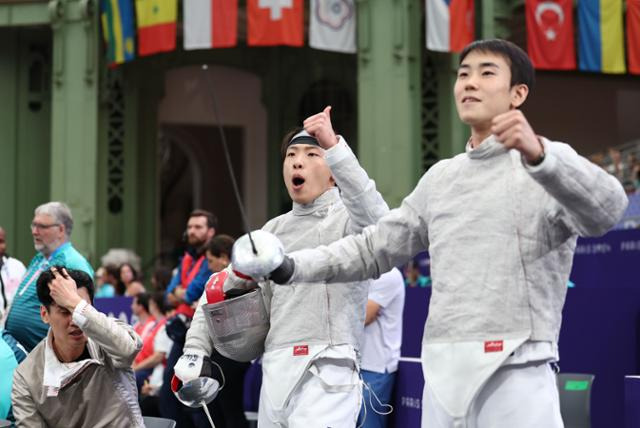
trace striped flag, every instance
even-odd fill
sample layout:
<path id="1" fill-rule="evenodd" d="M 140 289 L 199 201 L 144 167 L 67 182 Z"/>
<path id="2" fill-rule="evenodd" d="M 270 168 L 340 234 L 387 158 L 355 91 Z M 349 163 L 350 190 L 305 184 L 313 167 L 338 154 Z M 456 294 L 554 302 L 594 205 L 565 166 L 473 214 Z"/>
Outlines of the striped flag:
<path id="1" fill-rule="evenodd" d="M 622 0 L 578 0 L 578 25 L 579 35 L 578 46 L 579 70 L 608 73 L 625 73 L 626 69 L 625 64 L 623 26 L 623 5 Z"/>
<path id="2" fill-rule="evenodd" d="M 131 60 L 135 58 L 135 52 L 134 39 L 135 33 L 134 18 L 132 0 L 100 0 L 100 13 L 103 35 L 107 48 L 107 61 L 110 66 L 114 66 Z"/>
<path id="3" fill-rule="evenodd" d="M 136 7 L 138 30 L 138 54 L 142 56 L 160 52 L 173 51 L 176 45 L 177 0 L 136 0 Z"/>
<path id="4" fill-rule="evenodd" d="M 183 0 L 184 50 L 232 47 L 237 45 L 237 27 L 238 5 L 237 0 Z"/>
<path id="5" fill-rule="evenodd" d="M 640 0 L 627 0 L 626 24 L 627 30 L 627 49 L 629 72 L 635 74 L 640 74 Z"/>
<path id="6" fill-rule="evenodd" d="M 309 44 L 312 48 L 324 50 L 348 53 L 356 53 L 355 35 L 356 21 L 356 10 L 354 0 L 311 0 L 309 39 Z"/>
<path id="7" fill-rule="evenodd" d="M 426 12 L 427 16 L 426 35 L 427 46 L 428 50 L 444 52 L 460 52 L 464 47 L 475 39 L 475 29 L 474 0 L 426 0 Z"/>

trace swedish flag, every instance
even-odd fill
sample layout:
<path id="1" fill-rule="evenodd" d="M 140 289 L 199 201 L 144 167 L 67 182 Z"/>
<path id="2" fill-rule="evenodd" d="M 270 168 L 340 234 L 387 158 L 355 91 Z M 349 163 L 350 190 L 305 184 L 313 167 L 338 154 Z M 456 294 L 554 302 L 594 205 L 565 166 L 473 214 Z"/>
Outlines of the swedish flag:
<path id="1" fill-rule="evenodd" d="M 100 0 L 100 9 L 103 34 L 107 47 L 107 58 L 109 65 L 117 65 L 131 60 L 135 58 L 135 44 L 134 40 L 135 28 L 134 16 L 132 0 Z"/>

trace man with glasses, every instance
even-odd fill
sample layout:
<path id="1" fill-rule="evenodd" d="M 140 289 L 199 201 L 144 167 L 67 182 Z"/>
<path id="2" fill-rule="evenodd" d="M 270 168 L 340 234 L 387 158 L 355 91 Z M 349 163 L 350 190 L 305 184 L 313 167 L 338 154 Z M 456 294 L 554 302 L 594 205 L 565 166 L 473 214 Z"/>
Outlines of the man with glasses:
<path id="1" fill-rule="evenodd" d="M 29 352 L 47 335 L 48 327 L 40 318 L 40 304 L 36 292 L 36 282 L 40 274 L 51 266 L 61 266 L 71 269 L 81 270 L 93 277 L 94 273 L 92 268 L 86 259 L 74 248 L 69 240 L 73 225 L 73 219 L 69 207 L 61 202 L 49 202 L 37 207 L 31 225 L 31 232 L 37 253 L 31 261 L 14 297 L 13 303 L 9 310 L 6 321 L 4 334 L 10 334 Z"/>

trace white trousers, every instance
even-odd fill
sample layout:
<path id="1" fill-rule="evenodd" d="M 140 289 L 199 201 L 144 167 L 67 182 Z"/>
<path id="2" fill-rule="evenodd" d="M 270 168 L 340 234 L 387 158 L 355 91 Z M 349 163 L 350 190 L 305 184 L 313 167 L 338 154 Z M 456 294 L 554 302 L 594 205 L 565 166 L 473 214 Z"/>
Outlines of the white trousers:
<path id="1" fill-rule="evenodd" d="M 555 374 L 547 362 L 533 362 L 524 364 L 501 366 L 487 381 L 477 394 L 464 418 L 453 418 L 440 406 L 426 382 L 423 394 L 422 428 L 541 428 L 562 428 L 563 424 L 560 413 L 559 399 Z"/>
<path id="2" fill-rule="evenodd" d="M 313 362 L 309 370 L 305 372 L 302 378 L 293 391 L 284 408 L 280 410 L 274 408 L 270 402 L 268 394 L 268 385 L 263 384 L 261 389 L 258 416 L 258 428 L 354 428 L 361 405 L 362 395 L 362 385 L 352 360 L 319 359 Z"/>

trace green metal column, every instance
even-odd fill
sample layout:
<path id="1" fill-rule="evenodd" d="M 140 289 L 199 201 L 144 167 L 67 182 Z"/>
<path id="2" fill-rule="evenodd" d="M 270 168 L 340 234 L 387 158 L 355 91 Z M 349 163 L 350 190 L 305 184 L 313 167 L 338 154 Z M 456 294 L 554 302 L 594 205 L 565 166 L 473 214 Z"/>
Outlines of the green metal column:
<path id="1" fill-rule="evenodd" d="M 49 200 L 50 150 L 49 151 L 51 109 L 50 79 L 51 35 L 46 27 L 21 27 L 12 25 L 8 28 L 0 28 L 0 92 L 2 99 L 0 106 L 0 158 L 3 162 L 0 168 L 0 182 L 2 186 L 3 202 L 0 206 L 0 225 L 7 231 L 8 247 L 10 254 L 26 262 L 33 256 L 34 249 L 29 227 L 36 206 Z M 27 16 L 24 14 L 14 14 L 10 16 Z M 14 13 L 20 9 L 13 8 Z"/>
<path id="2" fill-rule="evenodd" d="M 66 201 L 72 210 L 75 222 L 72 240 L 77 249 L 90 258 L 91 263 L 96 263 L 96 232 L 98 120 L 98 62 L 97 49 L 98 45 L 97 6 L 93 0 L 50 0 L 49 5 L 53 38 L 52 109 L 51 138 L 51 199 Z"/>
<path id="3" fill-rule="evenodd" d="M 376 181 L 378 188 L 391 208 L 398 206 L 403 198 L 414 188 L 421 173 L 420 157 L 421 127 L 420 109 L 421 97 L 420 71 L 422 50 L 420 33 L 421 6 L 419 0 L 358 0 L 358 137 L 359 157 L 364 167 Z"/>
<path id="4" fill-rule="evenodd" d="M 476 31 L 480 38 L 485 39 L 491 39 L 496 37 L 495 24 L 495 7 L 494 0 L 482 0 L 476 7 L 476 13 L 479 13 L 481 21 L 479 31 L 480 32 Z"/>

